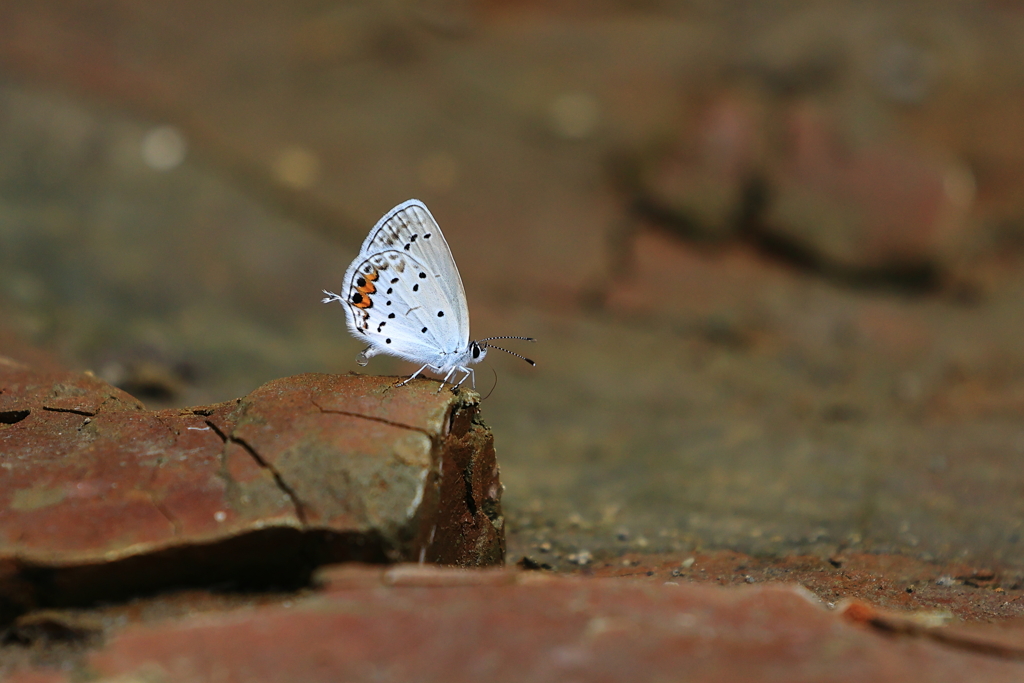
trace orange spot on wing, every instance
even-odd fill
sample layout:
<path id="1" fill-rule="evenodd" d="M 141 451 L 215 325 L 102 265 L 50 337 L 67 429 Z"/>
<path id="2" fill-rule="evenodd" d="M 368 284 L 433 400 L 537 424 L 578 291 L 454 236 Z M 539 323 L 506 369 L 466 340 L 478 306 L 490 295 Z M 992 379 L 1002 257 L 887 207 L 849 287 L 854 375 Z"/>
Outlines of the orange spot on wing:
<path id="1" fill-rule="evenodd" d="M 373 283 L 379 278 L 379 273 L 375 270 L 369 273 L 364 273 L 360 274 L 356 281 L 362 281 L 363 285 L 358 285 L 354 288 L 358 294 L 352 296 L 353 304 L 357 307 L 363 309 L 371 307 L 372 305 L 369 295 L 376 293 L 376 287 Z M 355 301 L 355 299 L 360 299 L 360 301 Z"/>

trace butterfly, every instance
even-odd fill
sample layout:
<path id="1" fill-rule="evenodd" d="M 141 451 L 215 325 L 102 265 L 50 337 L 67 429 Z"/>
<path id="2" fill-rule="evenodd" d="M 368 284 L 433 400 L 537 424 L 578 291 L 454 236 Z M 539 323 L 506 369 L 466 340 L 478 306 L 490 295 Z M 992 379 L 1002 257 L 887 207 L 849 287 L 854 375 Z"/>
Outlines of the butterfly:
<path id="1" fill-rule="evenodd" d="M 536 366 L 533 360 L 487 342 L 498 339 L 536 340 L 530 337 L 501 336 L 472 341 L 469 337 L 469 312 L 463 283 L 448 245 L 437 223 L 425 205 L 418 200 L 411 199 L 394 207 L 379 220 L 364 241 L 358 255 L 346 271 L 341 294 L 324 290 L 323 303 L 340 302 L 345 308 L 348 328 L 353 336 L 369 344 L 355 359 L 364 367 L 372 356 L 384 353 L 423 365 L 407 379 L 397 385 L 401 387 L 427 370 L 444 377 L 438 391 L 459 371 L 464 374 L 452 388 L 453 392 L 469 378 L 475 389 L 475 374 L 470 364 L 483 360 L 489 348 L 496 348 Z"/>

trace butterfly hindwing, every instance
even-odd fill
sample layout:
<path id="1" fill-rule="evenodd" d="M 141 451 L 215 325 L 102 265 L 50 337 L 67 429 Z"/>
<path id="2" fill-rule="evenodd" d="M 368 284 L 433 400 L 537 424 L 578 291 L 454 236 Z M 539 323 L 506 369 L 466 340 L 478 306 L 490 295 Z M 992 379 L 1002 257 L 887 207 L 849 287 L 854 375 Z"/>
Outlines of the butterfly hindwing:
<path id="1" fill-rule="evenodd" d="M 344 294 L 349 326 L 355 337 L 364 339 L 377 350 L 415 362 L 444 366 L 446 357 L 465 349 L 468 342 L 468 330 L 463 336 L 453 302 L 449 301 L 440 281 L 432 275 L 427 265 L 403 249 L 387 249 L 356 259 L 346 275 Z"/>

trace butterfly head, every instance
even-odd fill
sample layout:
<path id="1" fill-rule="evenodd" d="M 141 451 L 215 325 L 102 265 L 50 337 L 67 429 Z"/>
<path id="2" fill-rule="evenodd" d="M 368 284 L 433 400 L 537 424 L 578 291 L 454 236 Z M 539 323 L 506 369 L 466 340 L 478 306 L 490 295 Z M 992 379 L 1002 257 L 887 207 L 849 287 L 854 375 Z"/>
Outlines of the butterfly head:
<path id="1" fill-rule="evenodd" d="M 487 351 L 487 347 L 486 343 L 482 343 L 475 341 L 471 341 L 469 351 L 470 349 L 471 362 L 478 362 L 485 358 Z"/>
<path id="2" fill-rule="evenodd" d="M 537 365 L 534 361 L 519 354 L 499 346 L 487 343 L 495 339 L 516 339 L 534 342 L 534 338 L 519 336 L 497 336 L 470 342 L 469 352 L 473 362 L 477 362 L 483 359 L 486 355 L 488 347 L 492 347 L 519 358 L 533 366 Z"/>

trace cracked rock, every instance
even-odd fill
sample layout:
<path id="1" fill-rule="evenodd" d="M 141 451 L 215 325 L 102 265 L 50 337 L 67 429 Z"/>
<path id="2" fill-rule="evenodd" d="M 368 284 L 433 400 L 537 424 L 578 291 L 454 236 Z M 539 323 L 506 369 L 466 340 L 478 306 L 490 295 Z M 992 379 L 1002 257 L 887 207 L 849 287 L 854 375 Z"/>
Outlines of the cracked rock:
<path id="1" fill-rule="evenodd" d="M 30 607 L 83 604 L 181 585 L 293 585 L 307 581 L 318 565 L 352 560 L 367 562 L 416 561 L 473 566 L 500 564 L 505 556 L 499 480 L 490 431 L 477 418 L 479 399 L 474 392 L 437 392 L 437 383 L 425 380 L 395 389 L 393 378 L 310 374 L 276 380 L 235 401 L 190 409 L 147 411 L 138 400 L 86 373 L 39 371 L 12 361 L 0 364 L 0 616 L 8 619 Z"/>

